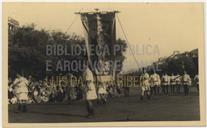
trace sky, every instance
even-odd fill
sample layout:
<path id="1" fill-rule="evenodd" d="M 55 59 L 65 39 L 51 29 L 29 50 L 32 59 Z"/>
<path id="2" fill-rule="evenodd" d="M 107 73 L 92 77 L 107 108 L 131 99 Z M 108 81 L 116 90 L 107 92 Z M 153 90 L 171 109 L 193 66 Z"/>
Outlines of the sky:
<path id="1" fill-rule="evenodd" d="M 126 58 L 124 62 L 123 70 L 124 72 L 132 70 L 137 69 L 143 66 L 147 66 L 161 57 L 166 57 L 170 55 L 175 51 L 181 51 L 179 52 L 189 51 L 204 46 L 203 4 L 197 3 L 98 3 L 100 4 L 94 3 L 3 3 L 3 16 L 5 15 L 13 18 L 20 22 L 20 25 L 25 25 L 30 24 L 35 22 L 37 29 L 55 30 L 70 33 L 75 33 L 83 37 L 84 37 L 83 28 L 79 16 L 73 13 L 80 11 L 84 11 L 93 10 L 94 8 L 98 8 L 101 10 L 119 10 L 120 12 L 118 16 L 124 29 L 129 42 L 128 43 L 128 48 L 125 54 Z M 117 38 L 125 39 L 122 31 L 117 19 Z M 69 30 L 67 30 L 70 25 L 75 18 L 75 21 Z M 137 61 L 138 65 L 135 62 L 132 51 Z"/>

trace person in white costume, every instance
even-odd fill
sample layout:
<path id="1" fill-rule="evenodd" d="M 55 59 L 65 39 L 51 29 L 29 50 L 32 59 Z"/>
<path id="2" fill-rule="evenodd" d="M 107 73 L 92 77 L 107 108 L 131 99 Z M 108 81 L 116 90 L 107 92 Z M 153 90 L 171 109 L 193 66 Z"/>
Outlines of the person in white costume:
<path id="1" fill-rule="evenodd" d="M 162 90 L 164 95 L 168 95 L 169 91 L 170 79 L 170 78 L 167 73 L 164 73 L 164 74 L 161 79 L 162 79 Z"/>
<path id="2" fill-rule="evenodd" d="M 87 117 L 93 116 L 94 114 L 94 110 L 93 101 L 97 99 L 96 87 L 95 86 L 94 81 L 94 77 L 92 72 L 89 68 L 88 66 L 85 71 L 85 90 L 86 100 L 87 110 L 88 114 Z"/>
<path id="3" fill-rule="evenodd" d="M 175 81 L 176 83 L 176 91 L 178 94 L 181 93 L 181 76 L 177 73 Z"/>
<path id="4" fill-rule="evenodd" d="M 157 72 L 155 71 L 154 70 L 152 75 L 150 75 L 150 83 L 152 91 L 151 89 L 151 95 L 154 94 L 156 95 L 159 94 L 160 86 L 161 82 L 159 74 L 155 73 Z"/>
<path id="5" fill-rule="evenodd" d="M 176 80 L 176 76 L 172 73 L 170 77 L 169 75 L 170 79 L 170 85 L 171 95 L 174 95 L 175 93 L 175 91 L 176 87 L 175 89 L 176 85 L 176 81 L 174 80 Z"/>
<path id="6" fill-rule="evenodd" d="M 184 73 L 182 77 L 182 81 L 184 89 L 184 95 L 187 96 L 189 92 L 189 87 L 191 84 L 191 79 L 189 75 L 188 75 L 186 71 L 184 71 Z"/>
<path id="7" fill-rule="evenodd" d="M 141 76 L 140 75 L 140 80 L 141 94 L 140 100 L 144 100 L 143 99 L 145 92 L 147 94 L 147 98 L 150 99 L 150 88 L 149 79 L 149 75 L 143 67 L 143 72 Z"/>
<path id="8" fill-rule="evenodd" d="M 26 104 L 26 103 L 28 99 L 28 85 L 29 81 L 24 77 L 18 74 L 17 73 L 16 78 L 13 83 L 12 82 L 11 88 L 14 88 L 14 93 L 17 98 L 17 101 L 19 105 L 18 106 L 18 111 L 25 112 L 27 111 Z"/>

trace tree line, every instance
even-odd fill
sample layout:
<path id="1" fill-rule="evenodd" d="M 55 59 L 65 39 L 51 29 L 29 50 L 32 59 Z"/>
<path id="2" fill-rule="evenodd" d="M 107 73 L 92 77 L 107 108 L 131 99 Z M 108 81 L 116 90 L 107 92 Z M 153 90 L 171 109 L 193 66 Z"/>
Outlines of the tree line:
<path id="1" fill-rule="evenodd" d="M 82 48 L 86 47 L 85 44 L 84 38 L 75 34 L 76 33 L 69 33 L 69 34 L 59 31 L 49 31 L 44 29 L 38 30 L 40 29 L 36 29 L 34 24 L 30 24 L 32 25 L 22 26 L 18 27 L 15 31 L 9 31 L 9 51 L 8 55 L 9 73 L 9 77 L 14 78 L 17 73 L 24 75 L 30 75 L 37 79 L 44 79 L 46 76 L 64 74 L 68 74 L 68 73 L 76 75 L 80 75 L 83 73 L 80 71 L 75 71 L 77 72 L 71 71 L 70 72 L 66 71 L 58 72 L 54 71 L 50 72 L 46 71 L 46 60 L 52 60 L 52 62 L 56 62 L 58 60 L 67 60 L 72 61 L 76 60 L 82 62 L 86 61 L 87 58 L 83 51 L 81 54 L 76 54 L 56 56 L 48 56 L 46 53 L 46 48 L 48 44 L 56 45 L 59 44 L 66 46 L 69 51 L 73 46 L 77 45 Z M 121 39 L 117 39 L 115 45 L 120 45 L 123 49 L 118 50 L 116 54 L 116 60 L 118 60 L 122 64 L 125 58 L 124 53 L 126 51 L 127 45 L 125 41 Z M 117 73 L 118 73 L 122 70 L 121 69 L 117 69 Z M 122 65 L 121 67 L 118 68 L 122 68 Z"/>

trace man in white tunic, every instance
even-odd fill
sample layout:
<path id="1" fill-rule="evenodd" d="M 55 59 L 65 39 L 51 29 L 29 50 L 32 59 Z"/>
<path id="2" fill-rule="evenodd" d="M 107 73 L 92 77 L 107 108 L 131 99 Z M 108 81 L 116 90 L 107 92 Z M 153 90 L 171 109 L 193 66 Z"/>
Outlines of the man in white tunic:
<path id="1" fill-rule="evenodd" d="M 14 93 L 17 98 L 18 104 L 19 104 L 18 106 L 18 110 L 24 112 L 28 111 L 27 110 L 26 105 L 26 103 L 28 99 L 28 85 L 29 81 L 24 77 L 19 75 L 18 73 L 16 76 L 16 78 L 12 84 L 12 87 L 14 87 Z"/>
<path id="2" fill-rule="evenodd" d="M 154 94 L 156 95 L 159 94 L 159 89 L 160 91 L 159 87 L 160 89 L 160 82 L 161 84 L 160 80 L 160 76 L 154 71 L 154 72 L 150 77 L 150 84 L 152 88 L 151 87 L 152 91 L 151 89 L 151 95 Z"/>
<path id="3" fill-rule="evenodd" d="M 191 80 L 190 76 L 185 72 L 187 71 L 184 71 L 184 74 L 182 78 L 182 81 L 184 89 L 184 95 L 187 96 L 189 92 L 189 87 L 191 84 Z"/>
<path id="4" fill-rule="evenodd" d="M 147 98 L 150 99 L 150 89 L 149 78 L 149 74 L 144 70 L 146 69 L 143 69 L 143 73 L 140 77 L 140 83 L 141 91 L 141 95 L 140 100 L 144 100 L 143 99 L 145 92 L 147 93 Z"/>
<path id="5" fill-rule="evenodd" d="M 175 91 L 176 83 L 175 78 L 176 80 L 176 76 L 172 73 L 170 77 L 170 83 L 171 95 L 174 95 Z"/>
<path id="6" fill-rule="evenodd" d="M 168 91 L 169 93 L 168 89 L 169 90 L 170 78 L 167 74 L 166 72 L 162 77 L 162 90 L 164 95 L 168 95 Z"/>
<path id="7" fill-rule="evenodd" d="M 178 94 L 181 93 L 181 76 L 178 74 L 177 74 L 175 79 L 176 85 L 176 90 Z"/>
<path id="8" fill-rule="evenodd" d="M 93 101 L 97 99 L 96 87 L 95 87 L 93 74 L 89 68 L 90 67 L 87 67 L 85 73 L 85 80 L 86 84 L 84 85 L 86 85 L 85 89 L 86 97 L 86 101 L 88 114 L 87 117 L 93 116 L 94 114 L 94 112 Z"/>

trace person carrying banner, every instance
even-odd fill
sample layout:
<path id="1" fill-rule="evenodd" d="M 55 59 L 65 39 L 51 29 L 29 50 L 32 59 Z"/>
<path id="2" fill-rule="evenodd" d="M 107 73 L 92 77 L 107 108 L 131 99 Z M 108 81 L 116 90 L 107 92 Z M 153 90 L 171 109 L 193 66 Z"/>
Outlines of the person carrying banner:
<path id="1" fill-rule="evenodd" d="M 90 67 L 87 67 L 85 73 L 85 88 L 86 104 L 88 114 L 87 117 L 88 117 L 94 116 L 94 110 L 93 101 L 97 99 L 96 87 L 95 86 L 94 82 L 94 78 L 93 74 L 89 68 Z"/>

